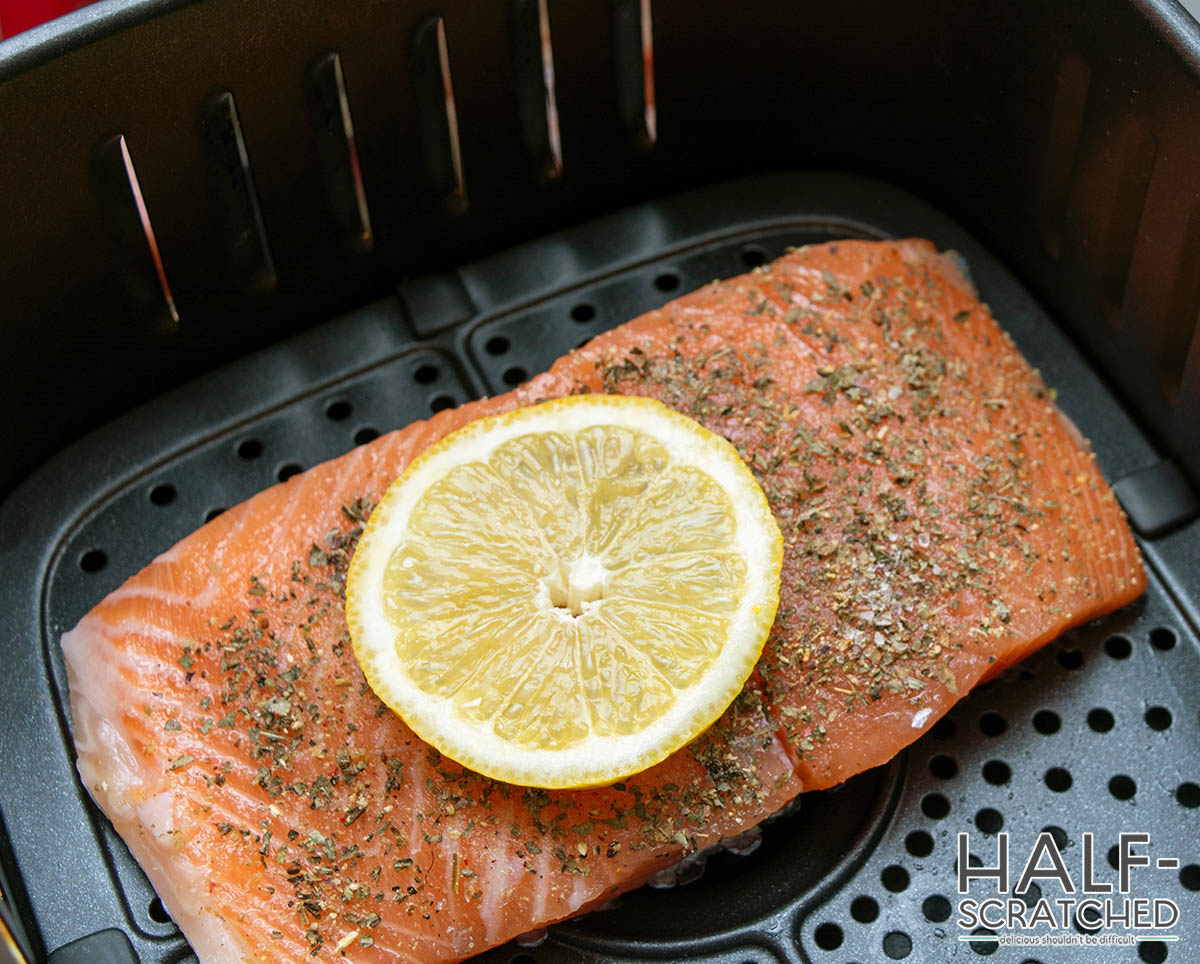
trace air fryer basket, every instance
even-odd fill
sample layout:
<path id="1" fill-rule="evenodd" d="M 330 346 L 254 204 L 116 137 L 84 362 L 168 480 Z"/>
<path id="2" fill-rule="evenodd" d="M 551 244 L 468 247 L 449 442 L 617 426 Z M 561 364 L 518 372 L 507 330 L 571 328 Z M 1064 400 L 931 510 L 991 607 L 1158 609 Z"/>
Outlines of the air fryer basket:
<path id="1" fill-rule="evenodd" d="M 998 829 L 1025 843 L 1048 827 L 1074 863 L 1084 831 L 1094 832 L 1101 876 L 1120 829 L 1149 830 L 1152 856 L 1179 857 L 1180 867 L 1154 876 L 1154 893 L 1180 903 L 1179 941 L 1106 950 L 1114 960 L 1189 960 L 1200 937 L 1200 722 L 1192 696 L 1200 685 L 1200 545 L 1193 487 L 1200 470 L 1200 58 L 1200 31 L 1174 4 L 796 4 L 708 4 L 679 0 L 341 5 L 105 1 L 0 46 L 2 284 L 8 360 L 0 393 L 7 445 L 0 468 L 6 488 L 51 454 L 0 506 L 0 627 L 8 644 L 0 726 L 3 889 L 31 948 L 55 961 L 174 963 L 190 953 L 128 853 L 75 780 L 58 636 L 109 590 L 202 521 L 274 481 L 447 405 L 508 388 L 584 340 L 679 293 L 814 240 L 919 235 L 962 253 L 983 296 L 1083 430 L 1132 518 L 1153 573 L 1139 603 L 1070 634 L 965 699 L 941 725 L 890 764 L 802 801 L 798 812 L 764 827 L 764 845 L 750 857 L 718 856 L 698 882 L 667 892 L 636 891 L 606 910 L 555 927 L 539 948 L 503 947 L 482 956 L 487 962 L 972 960 L 1091 961 L 1096 950 L 961 943 L 952 916 L 956 832 L 970 830 L 977 858 L 989 863 Z M 858 174 L 762 173 L 817 166 Z M 141 402 L 145 404 L 78 441 L 83 432 Z"/>

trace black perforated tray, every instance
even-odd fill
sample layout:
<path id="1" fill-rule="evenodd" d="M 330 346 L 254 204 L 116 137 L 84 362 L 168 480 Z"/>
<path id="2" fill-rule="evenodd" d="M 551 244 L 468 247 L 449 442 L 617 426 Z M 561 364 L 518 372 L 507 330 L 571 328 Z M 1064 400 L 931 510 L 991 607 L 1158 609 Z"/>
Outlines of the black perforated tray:
<path id="1" fill-rule="evenodd" d="M 549 941 L 534 949 L 508 946 L 483 955 L 491 963 L 690 960 L 715 962 L 945 960 L 992 954 L 995 961 L 1193 960 L 1200 934 L 1200 726 L 1194 696 L 1200 686 L 1200 659 L 1195 630 L 1197 527 L 1154 486 L 1163 468 L 1154 450 L 1075 349 L 1015 279 L 953 222 L 911 196 L 874 181 L 832 174 L 791 174 L 742 180 L 627 211 L 442 275 L 411 282 L 391 297 L 193 382 L 84 439 L 43 467 L 0 508 L 0 626 L 11 656 L 2 684 L 0 809 L 12 848 L 0 856 L 31 937 L 58 960 L 100 960 L 101 944 L 123 954 L 125 940 L 112 932 L 94 945 L 62 946 L 108 928 L 123 932 L 143 964 L 186 960 L 190 952 L 127 851 L 75 779 L 59 637 L 108 591 L 211 516 L 275 481 L 445 406 L 516 384 L 589 337 L 717 277 L 735 275 L 793 245 L 839 237 L 925 236 L 964 255 L 982 295 L 1091 440 L 1108 479 L 1124 481 L 1125 494 L 1158 505 L 1175 532 L 1144 544 L 1154 570 L 1146 597 L 1125 610 L 1063 638 L 968 697 L 927 736 L 887 766 L 861 775 L 837 790 L 805 796 L 799 812 L 766 828 L 763 846 L 751 857 L 714 859 L 702 880 L 670 892 L 639 891 L 620 898 L 615 907 L 551 929 Z M 1144 875 L 1146 896 L 1169 896 L 1181 904 L 1180 943 L 1106 949 L 1024 949 L 961 941 L 950 910 L 955 894 L 955 833 L 966 829 L 987 862 L 1000 824 L 1024 853 L 1038 830 L 1051 826 L 1074 864 L 1083 831 L 1095 833 L 1100 876 L 1113 876 L 1104 858 L 1120 829 L 1149 830 L 1152 855 L 1179 857 L 1181 869 Z"/>

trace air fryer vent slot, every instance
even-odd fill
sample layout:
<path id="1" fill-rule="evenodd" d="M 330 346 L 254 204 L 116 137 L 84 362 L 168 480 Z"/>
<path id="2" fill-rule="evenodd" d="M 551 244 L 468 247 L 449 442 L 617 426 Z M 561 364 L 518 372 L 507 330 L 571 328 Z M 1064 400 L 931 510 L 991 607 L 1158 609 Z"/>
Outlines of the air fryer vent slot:
<path id="1" fill-rule="evenodd" d="M 418 28 L 414 39 L 412 63 L 412 83 L 417 102 L 421 136 L 421 148 L 427 173 L 434 188 L 443 198 L 450 212 L 461 213 L 466 210 L 467 192 L 463 171 L 457 112 L 453 89 L 449 51 L 444 18 L 437 16 L 423 22 Z"/>
<path id="2" fill-rule="evenodd" d="M 1111 328 L 1119 328 L 1122 323 L 1127 281 L 1138 240 L 1142 236 L 1141 221 L 1157 153 L 1157 139 L 1135 118 L 1129 117 L 1116 139 L 1117 166 L 1107 177 L 1114 177 L 1111 194 L 1105 193 L 1110 199 L 1111 215 L 1101 239 L 1103 250 L 1101 257 L 1100 278 L 1104 307 Z"/>
<path id="3" fill-rule="evenodd" d="M 622 122 L 635 141 L 643 146 L 652 146 L 658 139 L 658 123 L 654 81 L 654 50 L 651 0 L 613 0 L 613 30 L 615 78 L 619 112 Z"/>
<path id="4" fill-rule="evenodd" d="M 367 254 L 374 248 L 374 239 L 340 55 L 333 51 L 318 57 L 306 74 L 306 88 L 323 182 L 328 202 L 345 246 L 355 253 Z"/>
<path id="5" fill-rule="evenodd" d="M 134 304 L 147 308 L 147 313 L 162 328 L 179 322 L 179 317 L 138 177 L 125 136 L 119 133 L 103 141 L 97 150 L 94 168 L 97 186 L 108 225 L 122 253 L 127 285 Z"/>
<path id="6" fill-rule="evenodd" d="M 1062 257 L 1064 224 L 1070 189 L 1075 172 L 1091 80 L 1091 68 L 1083 58 L 1076 54 L 1068 54 L 1059 65 L 1052 98 L 1047 142 L 1038 203 L 1039 221 L 1044 245 L 1051 258 L 1056 261 Z"/>
<path id="7" fill-rule="evenodd" d="M 555 180 L 562 176 L 563 161 L 554 75 L 554 62 L 547 0 L 513 0 L 511 29 L 517 105 L 524 144 L 534 162 L 538 176 L 547 180 Z"/>
<path id="8" fill-rule="evenodd" d="M 231 270 L 238 287 L 247 294 L 267 294 L 276 288 L 277 277 L 260 208 L 247 149 L 233 94 L 229 91 L 221 91 L 209 97 L 201 108 L 199 122 L 212 188 L 221 212 L 227 254 Z"/>

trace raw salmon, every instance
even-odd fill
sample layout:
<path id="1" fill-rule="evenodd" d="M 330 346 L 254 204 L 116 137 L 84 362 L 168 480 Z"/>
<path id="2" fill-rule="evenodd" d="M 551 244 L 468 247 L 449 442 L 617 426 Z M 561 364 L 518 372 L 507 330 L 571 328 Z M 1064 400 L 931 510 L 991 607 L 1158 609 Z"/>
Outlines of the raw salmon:
<path id="1" fill-rule="evenodd" d="M 64 639 L 80 774 L 92 796 L 117 827 L 204 964 L 347 957 L 361 961 L 453 961 L 601 903 L 693 850 L 754 825 L 806 789 L 828 787 L 894 756 L 976 684 L 1068 628 L 1135 599 L 1146 581 L 1125 519 L 1081 439 L 956 268 L 924 241 L 846 242 L 803 248 L 737 279 L 712 284 L 593 340 L 523 386 L 413 424 L 259 494 L 183 540 L 97 605 Z M 351 651 L 343 613 L 344 572 L 370 505 L 417 452 L 474 417 L 588 390 L 653 395 L 730 439 L 757 474 L 785 537 L 780 613 L 761 661 L 740 697 L 705 735 L 655 768 L 609 788 L 555 793 L 500 784 L 466 771 L 419 741 L 367 688 Z"/>

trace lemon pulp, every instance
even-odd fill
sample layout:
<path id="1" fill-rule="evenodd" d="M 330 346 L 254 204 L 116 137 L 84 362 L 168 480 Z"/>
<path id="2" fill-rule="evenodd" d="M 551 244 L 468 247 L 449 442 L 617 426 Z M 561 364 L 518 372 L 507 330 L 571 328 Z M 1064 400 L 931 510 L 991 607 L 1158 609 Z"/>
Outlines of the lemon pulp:
<path id="1" fill-rule="evenodd" d="M 495 778 L 528 785 L 562 787 L 611 782 L 659 761 L 707 727 L 735 697 L 760 654 L 777 606 L 782 540 L 761 491 L 729 442 L 655 401 L 585 394 L 479 420 L 436 444 L 393 484 L 372 516 L 352 562 L 346 606 L 356 653 L 372 687 L 420 736 L 456 761 Z"/>

